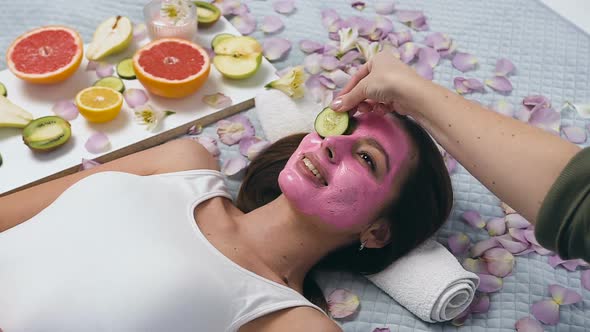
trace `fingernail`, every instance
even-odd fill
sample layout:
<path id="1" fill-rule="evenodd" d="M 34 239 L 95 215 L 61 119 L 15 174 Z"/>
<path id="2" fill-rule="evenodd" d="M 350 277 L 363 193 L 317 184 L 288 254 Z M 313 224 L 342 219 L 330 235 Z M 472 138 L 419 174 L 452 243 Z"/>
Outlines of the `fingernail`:
<path id="1" fill-rule="evenodd" d="M 334 110 L 338 110 L 342 105 L 342 98 L 339 97 L 334 100 L 333 100 L 331 104 L 331 108 Z"/>

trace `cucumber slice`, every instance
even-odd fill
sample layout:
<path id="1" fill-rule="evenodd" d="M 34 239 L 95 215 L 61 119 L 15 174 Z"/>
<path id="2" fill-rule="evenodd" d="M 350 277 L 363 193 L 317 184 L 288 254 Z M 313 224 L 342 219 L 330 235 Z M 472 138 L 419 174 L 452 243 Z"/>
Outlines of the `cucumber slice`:
<path id="1" fill-rule="evenodd" d="M 133 67 L 133 61 L 131 58 L 127 58 L 118 63 L 116 69 L 117 73 L 120 77 L 124 79 L 131 80 L 136 79 L 136 74 Z"/>
<path id="2" fill-rule="evenodd" d="M 229 38 L 235 37 L 234 35 L 227 33 L 222 33 L 217 35 L 213 38 L 213 39 L 211 43 L 211 48 L 213 49 L 222 41 Z"/>
<path id="3" fill-rule="evenodd" d="M 4 84 L 2 83 L 0 83 L 0 95 L 3 95 L 1 96 L 7 97 L 7 90 Z"/>
<path id="4" fill-rule="evenodd" d="M 125 92 L 125 86 L 123 82 L 120 78 L 112 76 L 108 77 L 105 77 L 97 81 L 92 85 L 95 86 L 106 87 L 111 88 L 121 93 Z"/>
<path id="5" fill-rule="evenodd" d="M 320 112 L 316 118 L 314 123 L 314 127 L 319 136 L 324 137 L 334 136 L 346 134 L 351 126 L 352 122 L 347 112 L 337 112 L 328 107 L 326 107 Z"/>

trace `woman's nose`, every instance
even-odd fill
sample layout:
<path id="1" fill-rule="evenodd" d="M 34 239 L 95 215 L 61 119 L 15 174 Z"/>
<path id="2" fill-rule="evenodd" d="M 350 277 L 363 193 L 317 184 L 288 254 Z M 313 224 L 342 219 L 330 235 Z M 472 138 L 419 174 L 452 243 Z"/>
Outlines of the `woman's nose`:
<path id="1" fill-rule="evenodd" d="M 341 158 L 343 157 L 343 153 L 348 150 L 351 150 L 349 139 L 344 136 L 330 136 L 325 138 L 322 142 L 322 147 L 324 155 L 331 163 L 339 163 Z"/>

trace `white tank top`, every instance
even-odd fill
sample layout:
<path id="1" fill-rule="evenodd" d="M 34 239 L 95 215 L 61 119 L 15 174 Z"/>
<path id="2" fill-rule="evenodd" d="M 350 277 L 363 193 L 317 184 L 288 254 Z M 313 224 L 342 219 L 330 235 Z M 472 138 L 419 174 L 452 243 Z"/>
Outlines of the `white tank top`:
<path id="1" fill-rule="evenodd" d="M 140 176 L 117 172 L 97 173 L 80 181 L 68 189 L 52 204 L 30 220 L 0 234 L 0 328 L 7 332 L 62 331 L 138 331 L 201 331 L 205 332 L 236 331 L 247 322 L 278 310 L 299 306 L 308 306 L 321 310 L 292 289 L 262 277 L 239 266 L 221 253 L 203 235 L 194 220 L 194 206 L 217 195 L 232 199 L 225 187 L 222 173 L 211 170 L 190 171 L 149 176 Z"/>

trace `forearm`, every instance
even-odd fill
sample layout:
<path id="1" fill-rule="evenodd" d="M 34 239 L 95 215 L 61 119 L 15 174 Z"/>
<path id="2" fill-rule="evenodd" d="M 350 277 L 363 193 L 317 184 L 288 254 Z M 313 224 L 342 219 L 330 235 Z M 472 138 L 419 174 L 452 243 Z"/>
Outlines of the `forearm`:
<path id="1" fill-rule="evenodd" d="M 474 176 L 503 201 L 518 211 L 531 222 L 535 222 L 541 204 L 548 191 L 570 159 L 581 149 L 577 146 L 545 131 L 489 110 L 433 83 L 427 83 L 429 87 L 425 91 L 424 95 L 405 102 L 403 106 L 424 127 L 429 131 L 434 138 Z"/>

